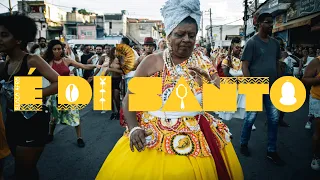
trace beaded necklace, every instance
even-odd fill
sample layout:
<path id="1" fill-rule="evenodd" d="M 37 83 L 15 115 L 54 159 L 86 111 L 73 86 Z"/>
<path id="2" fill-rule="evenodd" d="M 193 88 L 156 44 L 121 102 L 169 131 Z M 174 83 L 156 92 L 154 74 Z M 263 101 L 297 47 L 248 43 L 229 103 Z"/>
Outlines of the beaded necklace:
<path id="1" fill-rule="evenodd" d="M 168 48 L 163 53 L 164 64 L 162 74 L 162 108 L 164 105 L 164 98 L 165 84 L 167 73 L 167 69 L 169 74 L 174 77 L 174 84 L 178 83 L 177 82 L 177 79 L 180 79 L 181 75 L 177 72 L 176 66 L 174 64 L 172 60 L 171 54 Z M 184 71 L 180 74 L 187 75 L 191 80 L 190 86 L 191 85 L 193 88 L 196 82 L 192 75 L 185 71 L 183 69 L 179 64 L 177 68 L 181 68 L 180 71 Z M 177 133 L 192 133 L 195 131 L 182 130 L 178 131 L 172 128 L 171 126 L 168 126 L 169 129 Z M 167 119 L 166 113 L 167 112 L 163 111 L 165 116 L 165 122 L 169 125 L 170 121 L 170 119 Z M 193 63 L 192 62 L 192 58 L 190 58 L 187 60 L 187 64 Z M 200 106 L 202 107 L 203 105 L 203 97 L 201 100 Z M 199 124 L 199 121 L 201 116 L 199 115 L 197 119 L 197 123 Z M 203 111 L 202 114 L 204 113 Z"/>

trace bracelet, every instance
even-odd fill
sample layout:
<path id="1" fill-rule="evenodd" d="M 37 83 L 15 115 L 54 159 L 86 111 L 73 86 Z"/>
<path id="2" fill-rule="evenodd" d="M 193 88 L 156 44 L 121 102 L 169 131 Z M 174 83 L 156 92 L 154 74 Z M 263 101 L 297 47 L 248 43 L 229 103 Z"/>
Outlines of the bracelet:
<path id="1" fill-rule="evenodd" d="M 133 132 L 140 129 L 140 130 L 144 130 L 140 127 L 139 126 L 132 128 L 129 133 L 129 139 L 130 139 Z"/>

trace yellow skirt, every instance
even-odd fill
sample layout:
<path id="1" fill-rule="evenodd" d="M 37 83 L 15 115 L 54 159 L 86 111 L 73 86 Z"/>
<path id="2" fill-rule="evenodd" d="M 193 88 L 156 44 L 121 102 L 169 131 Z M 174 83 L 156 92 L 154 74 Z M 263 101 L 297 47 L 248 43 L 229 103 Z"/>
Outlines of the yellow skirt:
<path id="1" fill-rule="evenodd" d="M 117 143 L 114 148 L 105 161 L 100 170 L 96 178 L 98 180 L 176 180 L 218 180 L 218 176 L 217 174 L 214 160 L 212 156 L 204 157 L 183 156 L 166 154 L 157 150 L 147 148 L 143 151 L 139 153 L 136 149 L 132 153 L 129 146 L 129 137 L 123 136 Z M 242 169 L 232 144 L 228 143 L 221 152 L 223 158 L 229 173 L 232 180 L 244 180 Z"/>
<path id="2" fill-rule="evenodd" d="M 0 159 L 2 159 L 6 157 L 10 154 L 10 151 L 6 142 L 5 133 L 5 129 L 2 117 L 1 109 L 0 110 Z M 1 105 L 0 107 L 1 108 Z"/>

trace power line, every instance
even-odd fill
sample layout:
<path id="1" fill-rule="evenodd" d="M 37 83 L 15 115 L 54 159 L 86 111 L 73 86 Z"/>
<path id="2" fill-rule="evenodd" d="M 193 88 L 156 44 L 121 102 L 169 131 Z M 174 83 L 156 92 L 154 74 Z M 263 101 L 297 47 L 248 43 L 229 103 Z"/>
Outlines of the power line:
<path id="1" fill-rule="evenodd" d="M 230 24 L 237 22 L 241 20 L 242 20 L 242 18 L 237 20 L 236 20 L 225 24 L 212 26 L 213 27 L 218 27 Z"/>

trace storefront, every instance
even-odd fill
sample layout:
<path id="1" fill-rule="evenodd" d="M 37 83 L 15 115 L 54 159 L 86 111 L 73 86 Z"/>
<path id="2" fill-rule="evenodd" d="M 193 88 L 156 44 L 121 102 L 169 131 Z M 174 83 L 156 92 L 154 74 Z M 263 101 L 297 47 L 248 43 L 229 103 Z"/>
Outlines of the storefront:
<path id="1" fill-rule="evenodd" d="M 288 8 L 287 12 L 283 18 L 285 20 L 281 23 L 276 20 L 274 30 L 273 28 L 273 33 L 278 36 L 283 37 L 287 36 L 287 45 L 293 47 L 298 45 L 304 47 L 308 46 L 309 47 L 314 47 L 319 46 L 320 42 L 319 38 L 320 30 L 320 1 L 314 0 L 297 0 L 295 5 Z"/>
<path id="2" fill-rule="evenodd" d="M 288 30 L 276 31 L 277 29 L 283 25 L 286 19 L 286 14 L 284 13 L 285 14 L 281 14 L 275 17 L 274 19 L 273 36 L 277 39 L 279 40 L 280 44 L 283 48 L 287 46 L 289 43 Z"/>
<path id="3" fill-rule="evenodd" d="M 319 30 L 318 25 L 320 21 L 320 13 L 316 13 L 311 15 L 296 19 L 297 20 L 290 21 L 274 29 L 273 32 L 276 33 L 287 31 L 288 43 L 288 45 L 293 46 L 297 45 L 308 46 L 313 46 L 318 45 L 320 44 L 319 40 L 320 39 L 315 37 L 319 37 Z"/>

